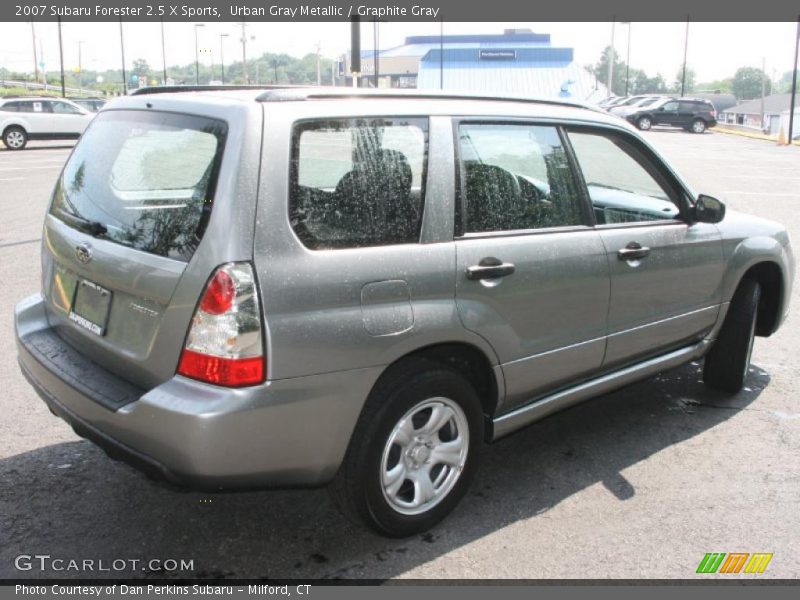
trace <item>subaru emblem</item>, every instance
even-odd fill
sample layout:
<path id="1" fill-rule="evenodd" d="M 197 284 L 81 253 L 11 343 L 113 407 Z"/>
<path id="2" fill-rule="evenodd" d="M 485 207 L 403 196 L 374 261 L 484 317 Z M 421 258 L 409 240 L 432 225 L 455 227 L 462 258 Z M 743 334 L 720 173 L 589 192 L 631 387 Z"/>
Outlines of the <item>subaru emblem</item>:
<path id="1" fill-rule="evenodd" d="M 92 258 L 93 254 L 91 245 L 87 243 L 81 243 L 75 247 L 75 253 L 77 258 L 80 263 L 85 264 L 89 262 Z"/>

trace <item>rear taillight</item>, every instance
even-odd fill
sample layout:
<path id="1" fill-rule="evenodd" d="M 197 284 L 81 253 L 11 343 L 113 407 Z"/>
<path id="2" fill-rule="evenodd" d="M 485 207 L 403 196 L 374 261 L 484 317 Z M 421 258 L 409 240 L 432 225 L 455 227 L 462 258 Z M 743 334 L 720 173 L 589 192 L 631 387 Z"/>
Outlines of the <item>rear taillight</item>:
<path id="1" fill-rule="evenodd" d="M 229 263 L 218 268 L 207 284 L 192 320 L 177 371 L 181 375 L 220 386 L 239 387 L 258 384 L 265 380 L 266 374 L 263 338 L 257 289 L 252 268 L 249 263 Z"/>

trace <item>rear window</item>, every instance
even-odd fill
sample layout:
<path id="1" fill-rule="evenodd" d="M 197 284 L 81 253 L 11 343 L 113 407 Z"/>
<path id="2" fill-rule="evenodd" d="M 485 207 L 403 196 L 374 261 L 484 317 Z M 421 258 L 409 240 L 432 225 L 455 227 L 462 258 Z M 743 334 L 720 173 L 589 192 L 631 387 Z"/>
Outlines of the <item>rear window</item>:
<path id="1" fill-rule="evenodd" d="M 50 213 L 75 228 L 98 237 L 153 254 L 185 261 L 190 259 L 201 239 L 211 213 L 215 186 L 227 130 L 225 123 L 208 118 L 168 113 L 135 111 L 110 111 L 97 115 L 71 156 L 56 186 Z"/>

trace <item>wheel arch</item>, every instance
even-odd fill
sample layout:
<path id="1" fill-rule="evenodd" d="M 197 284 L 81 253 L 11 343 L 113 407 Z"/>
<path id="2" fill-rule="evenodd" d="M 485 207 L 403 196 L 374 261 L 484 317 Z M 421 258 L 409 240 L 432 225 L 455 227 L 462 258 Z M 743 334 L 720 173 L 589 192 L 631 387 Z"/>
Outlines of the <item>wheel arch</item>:
<path id="1" fill-rule="evenodd" d="M 17 122 L 12 122 L 4 124 L 1 134 L 4 137 L 7 131 L 11 129 L 19 129 L 23 131 L 26 136 L 30 136 L 28 130 L 23 123 Z"/>
<path id="2" fill-rule="evenodd" d="M 776 330 L 780 319 L 784 286 L 783 274 L 779 265 L 772 261 L 762 261 L 753 265 L 748 269 L 740 280 L 749 279 L 757 281 L 761 289 L 761 296 L 757 310 L 756 329 L 756 335 L 762 337 L 768 337 Z"/>
<path id="3" fill-rule="evenodd" d="M 742 240 L 733 248 L 727 260 L 727 271 L 723 283 L 722 298 L 723 302 L 730 302 L 735 292 L 745 278 L 755 279 L 761 286 L 762 295 L 759 305 L 756 326 L 756 336 L 767 337 L 776 331 L 783 321 L 790 295 L 793 281 L 794 260 L 789 247 L 771 235 L 756 235 Z"/>
<path id="4" fill-rule="evenodd" d="M 403 355 L 388 365 L 381 374 L 373 387 L 377 386 L 379 381 L 390 372 L 409 360 L 422 359 L 453 369 L 459 373 L 472 385 L 479 397 L 484 415 L 489 419 L 495 414 L 504 388 L 502 376 L 496 371 L 500 368 L 495 366 L 485 352 L 473 344 L 462 341 L 452 341 L 433 344 L 418 348 Z"/>

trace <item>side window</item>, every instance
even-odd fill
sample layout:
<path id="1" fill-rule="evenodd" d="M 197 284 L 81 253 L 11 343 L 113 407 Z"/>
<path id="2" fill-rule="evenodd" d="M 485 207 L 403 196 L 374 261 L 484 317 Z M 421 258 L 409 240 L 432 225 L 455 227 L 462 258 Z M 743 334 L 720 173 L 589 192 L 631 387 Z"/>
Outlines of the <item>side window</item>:
<path id="1" fill-rule="evenodd" d="M 631 222 L 643 222 L 678 219 L 680 211 L 674 192 L 655 166 L 629 143 L 616 136 L 578 131 L 570 131 L 569 137 L 586 183 L 598 225 Z"/>
<path id="2" fill-rule="evenodd" d="M 585 224 L 581 198 L 565 151 L 556 127 L 515 124 L 494 124 L 462 123 L 459 127 L 461 190 L 466 233 L 534 229 Z"/>
<path id="3" fill-rule="evenodd" d="M 17 112 L 19 109 L 20 101 L 9 101 L 2 105 L 0 109 L 5 112 Z"/>
<path id="4" fill-rule="evenodd" d="M 400 119 L 365 118 L 306 122 L 295 127 L 292 145 L 292 162 L 289 207 L 291 225 L 304 245 L 312 249 L 346 248 L 418 242 L 423 212 L 428 130 L 427 119 Z"/>
<path id="5" fill-rule="evenodd" d="M 53 113 L 60 114 L 81 114 L 79 110 L 72 106 L 66 103 L 62 102 L 52 102 L 51 104 Z"/>
<path id="6" fill-rule="evenodd" d="M 691 113 L 700 111 L 703 107 L 701 104 L 692 102 L 681 102 L 679 112 L 682 113 Z"/>
<path id="7" fill-rule="evenodd" d="M 679 103 L 676 101 L 670 101 L 663 105 L 662 110 L 665 111 L 669 112 L 673 112 L 677 111 L 679 107 Z"/>

